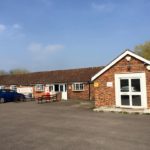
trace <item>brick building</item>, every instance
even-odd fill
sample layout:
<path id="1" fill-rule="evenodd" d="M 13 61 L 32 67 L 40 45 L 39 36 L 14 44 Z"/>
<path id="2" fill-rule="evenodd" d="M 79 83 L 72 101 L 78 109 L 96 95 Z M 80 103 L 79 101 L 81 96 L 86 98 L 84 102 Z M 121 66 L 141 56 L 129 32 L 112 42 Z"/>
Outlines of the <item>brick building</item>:
<path id="1" fill-rule="evenodd" d="M 92 77 L 92 82 L 94 82 L 94 86 L 95 104 L 96 107 L 107 106 L 130 108 L 150 108 L 150 61 L 147 60 L 139 56 L 132 52 L 127 50 L 115 59 L 104 68 Z"/>
<path id="2" fill-rule="evenodd" d="M 88 100 L 90 99 L 95 100 L 95 106 L 98 107 L 104 106 L 126 108 L 150 108 L 150 61 L 143 58 L 128 50 L 127 50 L 111 62 L 105 67 L 98 67 L 75 69 L 65 70 L 61 70 L 42 72 L 38 72 L 19 75 L 10 75 L 0 76 L 0 88 L 9 88 L 14 89 L 21 93 L 27 94 L 31 94 L 35 98 L 44 94 L 45 93 L 50 92 L 51 95 L 58 92 L 62 92 L 62 99 L 66 100 L 69 99 L 75 99 Z"/>
<path id="3" fill-rule="evenodd" d="M 50 94 L 54 94 L 58 92 L 62 92 L 62 99 L 66 100 L 69 99 L 79 99 L 83 100 L 94 99 L 93 84 L 89 81 L 91 81 L 91 77 L 99 71 L 100 71 L 102 67 L 92 67 L 90 68 L 73 69 L 67 70 L 58 70 L 54 71 L 38 72 L 25 74 L 15 75 L 8 75 L 0 76 L 0 87 L 3 88 L 10 88 L 26 95 L 32 95 L 32 97 L 38 97 L 44 94 L 45 93 L 50 92 Z"/>

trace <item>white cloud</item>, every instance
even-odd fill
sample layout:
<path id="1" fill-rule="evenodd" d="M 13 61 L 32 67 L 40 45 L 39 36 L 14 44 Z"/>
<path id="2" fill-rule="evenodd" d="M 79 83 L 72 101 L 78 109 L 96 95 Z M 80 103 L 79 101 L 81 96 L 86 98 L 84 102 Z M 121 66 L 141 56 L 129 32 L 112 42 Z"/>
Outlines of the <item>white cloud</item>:
<path id="1" fill-rule="evenodd" d="M 48 52 L 53 52 L 63 49 L 65 47 L 62 45 L 48 45 L 45 47 L 45 51 Z"/>
<path id="2" fill-rule="evenodd" d="M 110 3 L 101 3 L 103 4 L 92 3 L 91 5 L 94 10 L 101 12 L 112 12 L 113 11 L 115 7 L 114 4 Z"/>
<path id="3" fill-rule="evenodd" d="M 16 23 L 12 25 L 8 25 L 0 24 L 0 32 L 13 32 L 13 30 L 22 29 L 22 26 Z"/>
<path id="4" fill-rule="evenodd" d="M 5 31 L 6 30 L 6 26 L 4 24 L 0 24 L 0 33 Z"/>
<path id="5" fill-rule="evenodd" d="M 63 49 L 65 47 L 62 45 L 58 44 L 54 44 L 44 45 L 40 43 L 32 43 L 27 47 L 29 48 L 27 48 L 29 52 L 31 52 L 34 57 L 35 58 L 39 60 L 41 60 L 48 57 L 49 55 L 53 53 Z"/>
<path id="6" fill-rule="evenodd" d="M 8 24 L 7 25 L 5 24 L 0 24 L 0 31 L 1 35 L 0 33 L 0 39 L 7 40 L 12 39 L 10 40 L 14 39 L 23 38 L 25 37 L 25 35 L 22 31 L 21 28 L 22 30 L 22 26 L 16 23 L 14 24 L 10 24 L 12 25 Z"/>
<path id="7" fill-rule="evenodd" d="M 40 43 L 33 43 L 29 45 L 28 50 L 32 52 L 40 52 L 49 53 L 57 51 L 62 49 L 65 47 L 62 45 L 57 44 L 51 45 L 53 44 L 45 45 L 44 45 Z"/>
<path id="8" fill-rule="evenodd" d="M 13 24 L 12 27 L 14 29 L 21 29 L 23 27 L 21 25 L 17 24 Z"/>

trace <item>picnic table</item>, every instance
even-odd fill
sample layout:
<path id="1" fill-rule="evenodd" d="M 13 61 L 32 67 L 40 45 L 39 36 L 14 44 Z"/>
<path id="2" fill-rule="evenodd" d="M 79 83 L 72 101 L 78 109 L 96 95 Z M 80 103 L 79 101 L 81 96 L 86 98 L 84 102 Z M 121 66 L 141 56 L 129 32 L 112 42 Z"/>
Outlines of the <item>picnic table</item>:
<path id="1" fill-rule="evenodd" d="M 37 100 L 38 104 L 52 102 L 57 101 L 57 94 L 49 95 L 51 94 L 47 94 L 43 95 L 37 98 Z"/>

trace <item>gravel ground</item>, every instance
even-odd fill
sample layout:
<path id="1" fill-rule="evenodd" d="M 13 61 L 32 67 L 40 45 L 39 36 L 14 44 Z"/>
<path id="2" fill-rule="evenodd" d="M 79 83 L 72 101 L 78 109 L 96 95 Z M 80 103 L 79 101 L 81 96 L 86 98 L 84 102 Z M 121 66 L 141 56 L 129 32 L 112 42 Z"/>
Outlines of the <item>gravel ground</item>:
<path id="1" fill-rule="evenodd" d="M 10 103 L 0 104 L 0 150 L 150 150 L 150 115 L 121 114 L 113 113 L 93 112 L 92 109 L 93 106 L 88 102 L 73 101 L 59 102 L 40 104 L 32 101 L 30 102 Z"/>

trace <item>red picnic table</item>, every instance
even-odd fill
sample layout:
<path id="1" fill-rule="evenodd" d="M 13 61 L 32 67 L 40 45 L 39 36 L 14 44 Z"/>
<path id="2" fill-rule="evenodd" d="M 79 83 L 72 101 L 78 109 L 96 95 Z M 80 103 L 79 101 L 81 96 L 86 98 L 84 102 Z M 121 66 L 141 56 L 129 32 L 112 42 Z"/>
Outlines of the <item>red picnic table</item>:
<path id="1" fill-rule="evenodd" d="M 38 105 L 39 103 L 43 103 L 44 101 L 44 103 L 57 101 L 57 94 L 49 95 L 51 94 L 45 94 L 37 98 Z"/>

